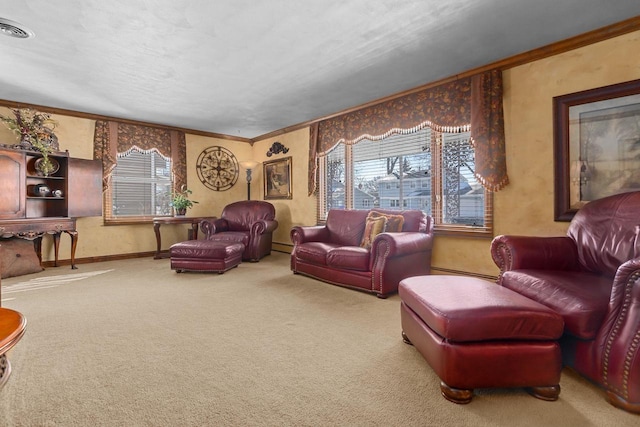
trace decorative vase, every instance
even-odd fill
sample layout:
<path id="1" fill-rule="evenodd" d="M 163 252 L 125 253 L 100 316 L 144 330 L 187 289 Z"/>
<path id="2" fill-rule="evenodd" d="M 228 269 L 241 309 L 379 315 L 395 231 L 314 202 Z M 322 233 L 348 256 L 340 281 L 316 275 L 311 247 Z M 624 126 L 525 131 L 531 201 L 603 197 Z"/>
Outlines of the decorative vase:
<path id="1" fill-rule="evenodd" d="M 187 209 L 186 208 L 182 208 L 180 209 L 176 209 L 175 217 L 176 216 L 185 216 L 186 214 Z"/>
<path id="2" fill-rule="evenodd" d="M 50 157 L 48 159 L 51 166 L 48 170 L 42 167 L 44 163 L 44 158 L 39 158 L 35 160 L 34 165 L 37 174 L 41 176 L 48 176 L 54 174 L 58 171 L 60 166 L 57 160 Z"/>

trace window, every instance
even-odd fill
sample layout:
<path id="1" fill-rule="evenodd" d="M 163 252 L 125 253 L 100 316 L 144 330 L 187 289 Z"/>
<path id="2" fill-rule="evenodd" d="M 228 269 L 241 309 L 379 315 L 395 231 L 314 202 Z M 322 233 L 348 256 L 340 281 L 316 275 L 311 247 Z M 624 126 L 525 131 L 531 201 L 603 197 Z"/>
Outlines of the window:
<path id="1" fill-rule="evenodd" d="M 330 176 L 334 179 L 339 169 L 340 186 L 321 186 L 320 196 L 321 204 L 321 219 L 326 218 L 327 211 L 338 206 L 327 202 L 338 199 L 343 203 L 339 208 L 366 209 L 377 207 L 383 209 L 420 209 L 433 217 L 437 230 L 444 231 L 491 232 L 491 205 L 489 195 L 474 176 L 474 150 L 470 143 L 469 132 L 457 133 L 442 133 L 426 128 L 413 133 L 393 135 L 384 139 L 375 141 L 365 139 L 351 145 L 339 144 L 325 156 L 320 158 L 320 172 L 328 181 Z M 366 205 L 364 199 L 371 200 Z"/>
<path id="2" fill-rule="evenodd" d="M 345 154 L 344 145 L 337 145 L 339 146 L 335 149 L 324 158 L 324 173 L 320 181 L 320 185 L 323 190 L 320 194 L 324 195 L 324 204 L 327 210 L 332 209 L 344 209 L 346 206 L 346 199 L 345 182 L 346 184 Z"/>
<path id="3" fill-rule="evenodd" d="M 170 204 L 172 190 L 186 184 L 186 140 L 184 132 L 170 129 L 111 121 L 97 120 L 95 125 L 94 144 L 94 157 L 102 161 L 104 198 L 104 223 L 110 225 L 138 223 L 150 223 L 153 217 L 173 215 Z"/>
<path id="4" fill-rule="evenodd" d="M 118 153 L 116 165 L 112 172 L 111 183 L 107 196 L 111 202 L 111 210 L 110 215 L 111 219 L 120 219 L 129 217 L 150 217 L 171 215 L 170 197 L 172 189 L 171 170 L 171 160 L 163 156 L 155 149 L 144 151 L 134 147 L 124 153 Z"/>

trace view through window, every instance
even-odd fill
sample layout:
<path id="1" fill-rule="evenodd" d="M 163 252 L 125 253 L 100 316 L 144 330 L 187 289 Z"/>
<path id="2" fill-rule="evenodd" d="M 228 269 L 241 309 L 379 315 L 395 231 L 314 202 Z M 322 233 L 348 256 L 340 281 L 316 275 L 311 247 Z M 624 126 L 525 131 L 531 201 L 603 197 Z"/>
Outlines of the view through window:
<path id="1" fill-rule="evenodd" d="M 417 132 L 393 135 L 384 139 L 375 141 L 366 139 L 352 145 L 339 144 L 325 156 L 321 157 L 321 171 L 325 171 L 321 180 L 321 214 L 324 218 L 329 209 L 370 209 L 374 207 L 384 209 L 419 209 L 434 217 L 436 226 L 454 228 L 458 227 L 482 229 L 487 227 L 488 208 L 486 192 L 474 176 L 474 151 L 470 143 L 469 132 L 457 133 L 442 133 L 426 128 Z"/>

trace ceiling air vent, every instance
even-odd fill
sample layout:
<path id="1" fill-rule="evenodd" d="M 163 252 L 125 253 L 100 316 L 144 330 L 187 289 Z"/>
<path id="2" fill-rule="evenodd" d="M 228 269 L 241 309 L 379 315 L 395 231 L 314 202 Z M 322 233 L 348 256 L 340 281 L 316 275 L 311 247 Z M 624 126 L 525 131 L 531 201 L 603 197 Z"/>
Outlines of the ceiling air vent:
<path id="1" fill-rule="evenodd" d="M 0 32 L 3 34 L 11 37 L 24 39 L 28 38 L 35 37 L 35 34 L 30 30 L 22 25 L 18 23 L 4 18 L 0 18 Z"/>

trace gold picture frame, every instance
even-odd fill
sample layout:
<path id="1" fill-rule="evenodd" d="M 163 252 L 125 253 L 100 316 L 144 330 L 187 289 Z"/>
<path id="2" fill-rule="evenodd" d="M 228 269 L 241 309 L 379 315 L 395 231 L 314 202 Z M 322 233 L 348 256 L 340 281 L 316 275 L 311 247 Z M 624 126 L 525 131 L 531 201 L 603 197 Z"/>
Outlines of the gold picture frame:
<path id="1" fill-rule="evenodd" d="M 263 167 L 264 195 L 264 200 L 277 199 L 292 199 L 292 182 L 291 178 L 292 174 L 292 157 L 278 159 L 264 162 Z"/>

